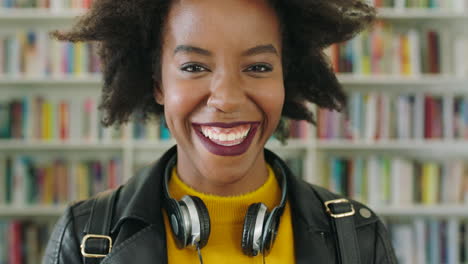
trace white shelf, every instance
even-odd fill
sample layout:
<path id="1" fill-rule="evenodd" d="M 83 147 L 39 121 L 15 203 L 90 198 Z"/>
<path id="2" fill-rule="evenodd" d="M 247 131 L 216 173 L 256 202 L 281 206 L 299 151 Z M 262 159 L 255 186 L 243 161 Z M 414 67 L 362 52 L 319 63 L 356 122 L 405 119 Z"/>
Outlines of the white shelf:
<path id="1" fill-rule="evenodd" d="M 468 205 L 436 205 L 432 206 L 422 205 L 415 205 L 413 206 L 391 207 L 373 207 L 374 210 L 378 215 L 395 217 L 399 216 L 414 217 L 420 216 L 429 217 L 468 217 Z"/>
<path id="2" fill-rule="evenodd" d="M 419 88 L 423 88 L 429 86 L 445 86 L 449 85 L 454 86 L 459 86 L 468 91 L 468 76 L 465 78 L 447 75 L 440 75 L 432 74 L 422 75 L 418 77 L 408 77 L 393 75 L 371 76 L 362 76 L 350 74 L 336 74 L 340 83 L 346 86 L 379 86 L 383 85 L 390 86 L 416 86 Z M 64 86 L 65 88 L 77 85 L 98 87 L 98 88 L 102 86 L 102 74 L 92 74 L 78 77 L 69 76 L 67 77 L 13 77 L 0 77 L 0 86 Z"/>
<path id="3" fill-rule="evenodd" d="M 279 141 L 268 141 L 265 147 L 269 149 L 276 150 L 305 150 L 309 148 L 313 147 L 312 143 L 297 139 L 290 139 L 286 145 L 282 145 Z M 150 150 L 163 151 L 168 149 L 176 144 L 175 140 L 163 141 L 157 142 L 159 141 L 152 141 L 142 140 L 144 141 L 134 140 L 133 145 L 136 150 Z"/>
<path id="4" fill-rule="evenodd" d="M 0 21 L 32 20 L 70 20 L 84 14 L 86 10 L 80 9 L 64 9 L 58 10 L 35 8 L 0 8 Z"/>
<path id="5" fill-rule="evenodd" d="M 0 205 L 0 217 L 57 217 L 61 215 L 65 210 L 66 206 L 64 205 L 37 206 L 16 206 L 14 207 L 10 206 Z"/>
<path id="6" fill-rule="evenodd" d="M 16 9 L 6 8 L 0 8 L 0 21 L 5 20 L 58 20 L 56 19 L 65 20 L 70 20 L 84 14 L 87 11 L 83 9 L 63 9 L 59 10 L 27 8 Z M 395 9 L 393 8 L 378 8 L 378 17 L 382 19 L 461 19 L 468 19 L 468 11 L 458 12 L 450 10 L 446 10 L 422 8 Z"/>
<path id="7" fill-rule="evenodd" d="M 0 77 L 0 86 L 60 86 L 69 87 L 73 85 L 81 85 L 101 87 L 102 83 L 102 74 L 91 74 L 75 77 L 73 76 L 55 77 Z"/>
<path id="8" fill-rule="evenodd" d="M 0 140 L 0 150 L 122 150 L 126 145 L 122 142 L 112 142 L 108 143 L 102 142 L 71 141 L 35 141 L 13 140 Z"/>
<path id="9" fill-rule="evenodd" d="M 418 76 L 413 76 L 409 77 L 394 75 L 385 75 L 377 76 L 379 75 L 369 76 L 349 74 L 337 74 L 338 80 L 344 85 L 366 85 L 370 86 L 381 85 L 387 85 L 400 86 L 404 85 L 419 86 L 423 86 L 460 85 L 464 85 L 468 91 L 468 75 L 466 78 L 448 75 L 432 74 L 425 74 Z"/>
<path id="10" fill-rule="evenodd" d="M 380 141 L 350 140 L 319 140 L 315 142 L 312 140 L 308 142 L 296 139 L 290 139 L 286 145 L 282 145 L 277 141 L 267 142 L 266 148 L 277 150 L 304 150 L 315 148 L 319 150 L 416 150 L 421 151 L 438 149 L 439 150 L 447 150 L 468 152 L 468 140 L 464 141 L 446 140 L 394 140 Z M 74 141 L 37 141 L 7 140 L 0 140 L 0 150 L 101 150 L 120 150 L 124 148 L 128 148 L 138 150 L 151 150 L 164 151 L 176 144 L 174 140 L 166 141 L 141 141 L 137 140 L 131 141 L 102 142 Z"/>
<path id="11" fill-rule="evenodd" d="M 378 8 L 378 18 L 385 19 L 406 19 L 410 20 L 419 19 L 431 20 L 438 19 L 468 19 L 468 12 L 466 11 L 457 12 L 450 10 L 435 9 L 425 8 L 409 8 L 405 9 L 383 8 Z"/>
<path id="12" fill-rule="evenodd" d="M 371 141 L 357 140 L 353 141 L 349 140 L 319 140 L 316 145 L 318 150 L 414 150 L 421 151 L 436 150 L 445 151 L 464 152 L 468 152 L 468 140 L 464 141 L 446 140 L 398 140 L 376 141 Z"/>
<path id="13" fill-rule="evenodd" d="M 379 216 L 396 217 L 401 216 L 408 217 L 448 217 L 446 216 L 455 217 L 468 217 L 468 205 L 436 205 L 432 206 L 418 205 L 413 206 L 391 207 L 371 207 Z M 0 217 L 28 217 L 32 216 L 37 217 L 59 217 L 65 210 L 67 205 L 37 206 L 14 207 L 10 206 L 0 205 Z"/>
<path id="14" fill-rule="evenodd" d="M 126 142 L 122 141 L 110 142 L 65 141 L 35 141 L 13 140 L 0 140 L 0 150 L 41 150 L 45 149 L 52 150 L 120 150 L 126 147 L 135 150 L 143 150 L 166 151 L 177 143 L 173 140 L 164 141 L 142 140 L 135 140 Z M 286 145 L 282 145 L 280 142 L 274 141 L 267 142 L 266 147 L 275 150 L 293 150 L 304 151 L 309 148 L 313 148 L 313 144 L 314 143 L 296 139 L 290 139 Z"/>

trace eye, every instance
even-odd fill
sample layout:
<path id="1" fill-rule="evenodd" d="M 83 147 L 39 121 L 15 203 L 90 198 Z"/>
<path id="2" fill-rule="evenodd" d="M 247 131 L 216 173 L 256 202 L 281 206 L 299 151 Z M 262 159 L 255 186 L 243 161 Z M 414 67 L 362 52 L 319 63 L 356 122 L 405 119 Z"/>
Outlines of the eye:
<path id="1" fill-rule="evenodd" d="M 186 72 L 193 73 L 197 73 L 206 71 L 210 71 L 208 69 L 203 66 L 199 64 L 195 64 L 191 63 L 192 64 L 185 64 L 185 65 L 181 67 L 181 70 Z"/>
<path id="2" fill-rule="evenodd" d="M 254 72 L 259 73 L 270 72 L 274 69 L 273 68 L 271 65 L 267 64 L 256 64 L 249 67 L 244 71 L 249 72 Z"/>

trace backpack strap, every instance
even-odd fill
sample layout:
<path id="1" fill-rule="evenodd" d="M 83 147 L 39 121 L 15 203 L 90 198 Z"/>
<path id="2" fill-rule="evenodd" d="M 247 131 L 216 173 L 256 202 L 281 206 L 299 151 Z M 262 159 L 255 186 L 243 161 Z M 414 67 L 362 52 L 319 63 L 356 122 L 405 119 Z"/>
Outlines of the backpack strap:
<path id="1" fill-rule="evenodd" d="M 349 200 L 342 198 L 338 198 L 338 196 L 323 188 L 318 186 L 312 186 L 315 192 L 324 205 L 326 211 L 330 218 L 334 233 L 335 243 L 337 246 L 339 262 L 341 264 L 360 264 L 360 254 L 354 220 L 355 211 L 353 205 Z"/>
<path id="2" fill-rule="evenodd" d="M 103 258 L 107 256 L 111 251 L 113 242 L 110 233 L 111 223 L 117 195 L 121 187 L 116 190 L 108 190 L 97 195 L 91 200 L 92 206 L 90 216 L 83 232 L 84 236 L 81 243 L 81 253 L 83 257 L 83 264 L 99 264 Z"/>

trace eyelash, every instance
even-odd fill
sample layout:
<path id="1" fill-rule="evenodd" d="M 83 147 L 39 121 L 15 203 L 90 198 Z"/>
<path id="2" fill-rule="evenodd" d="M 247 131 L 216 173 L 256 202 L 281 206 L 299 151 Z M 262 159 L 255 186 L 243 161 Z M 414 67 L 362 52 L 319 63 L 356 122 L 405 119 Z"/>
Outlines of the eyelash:
<path id="1" fill-rule="evenodd" d="M 204 66 L 199 64 L 195 64 L 191 63 L 193 64 L 188 64 L 183 66 L 181 69 L 183 71 L 190 73 L 198 73 L 206 71 L 211 72 Z M 259 71 L 253 71 L 259 73 L 271 72 L 273 69 L 273 67 L 269 64 L 255 64 L 250 66 L 243 72 L 249 72 L 253 70 L 247 70 L 256 67 L 260 67 L 264 69 Z M 196 68 L 194 69 L 189 70 L 187 70 L 191 68 Z M 195 69 L 198 69 L 199 70 L 195 70 Z"/>
<path id="2" fill-rule="evenodd" d="M 251 66 L 248 69 L 256 67 L 260 67 L 266 69 L 262 71 L 255 71 L 259 73 L 271 72 L 273 69 L 273 67 L 269 64 L 256 64 Z"/>
<path id="3" fill-rule="evenodd" d="M 197 73 L 205 71 L 207 71 L 206 67 L 203 66 L 198 64 L 195 64 L 191 63 L 193 64 L 188 64 L 183 66 L 181 69 L 183 71 L 185 71 L 191 73 Z M 202 69 L 201 71 L 189 70 L 188 69 L 190 68 L 195 68 Z"/>

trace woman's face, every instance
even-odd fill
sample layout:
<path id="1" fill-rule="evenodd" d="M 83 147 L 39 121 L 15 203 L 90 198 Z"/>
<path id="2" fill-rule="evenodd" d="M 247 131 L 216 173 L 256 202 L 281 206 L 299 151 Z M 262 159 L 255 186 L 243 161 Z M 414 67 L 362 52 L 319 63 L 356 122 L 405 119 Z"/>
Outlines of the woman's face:
<path id="1" fill-rule="evenodd" d="M 164 105 L 166 122 L 178 145 L 178 163 L 190 167 L 190 171 L 194 174 L 202 175 L 206 180 L 222 183 L 233 183 L 246 176 L 258 166 L 264 166 L 263 151 L 264 145 L 275 129 L 279 121 L 284 100 L 284 91 L 281 58 L 281 39 L 279 23 L 274 10 L 263 0 L 180 0 L 173 3 L 167 19 L 163 37 L 162 64 L 162 80 L 160 86 L 155 92 L 156 101 Z"/>

